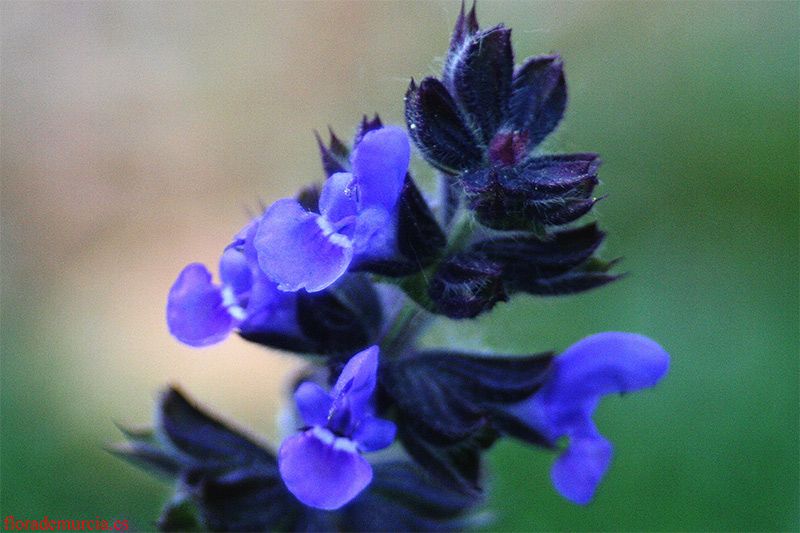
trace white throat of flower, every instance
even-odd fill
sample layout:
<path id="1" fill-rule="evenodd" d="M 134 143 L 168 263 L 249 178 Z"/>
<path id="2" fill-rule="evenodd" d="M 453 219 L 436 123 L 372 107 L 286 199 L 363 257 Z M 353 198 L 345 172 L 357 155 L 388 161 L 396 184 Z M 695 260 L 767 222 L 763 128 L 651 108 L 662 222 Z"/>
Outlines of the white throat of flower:
<path id="1" fill-rule="evenodd" d="M 324 216 L 317 216 L 316 222 L 321 231 L 323 236 L 332 244 L 347 249 L 352 247 L 353 243 L 351 239 L 344 235 L 337 232 L 341 229 L 341 228 L 351 223 L 356 217 L 346 217 L 341 221 L 334 225 Z"/>

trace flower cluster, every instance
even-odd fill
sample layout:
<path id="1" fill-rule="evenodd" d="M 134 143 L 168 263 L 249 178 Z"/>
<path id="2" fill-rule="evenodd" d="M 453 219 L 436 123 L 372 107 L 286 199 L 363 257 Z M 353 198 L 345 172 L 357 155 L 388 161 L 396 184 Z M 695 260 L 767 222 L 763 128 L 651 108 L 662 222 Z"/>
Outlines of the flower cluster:
<path id="1" fill-rule="evenodd" d="M 159 522 L 163 529 L 202 527 L 215 530 L 458 530 L 480 521 L 484 489 L 483 453 L 502 437 L 514 438 L 558 454 L 550 472 L 555 490 L 574 503 L 588 504 L 609 466 L 613 447 L 591 420 L 601 396 L 652 387 L 666 374 L 670 358 L 654 341 L 631 333 L 601 333 L 585 338 L 559 354 L 519 355 L 463 352 L 422 347 L 417 338 L 435 315 L 452 320 L 473 319 L 516 294 L 561 295 L 586 291 L 619 278 L 608 272 L 614 263 L 595 256 L 605 236 L 594 223 L 573 225 L 593 208 L 599 157 L 589 153 L 542 155 L 537 147 L 557 126 L 566 109 L 567 93 L 562 63 L 557 56 L 531 57 L 515 68 L 510 30 L 501 25 L 481 30 L 473 9 L 466 14 L 462 6 L 441 77 L 411 83 L 405 97 L 406 129 L 363 118 L 351 147 L 331 132 L 328 144 L 318 137 L 325 181 L 290 198 L 276 201 L 245 226 L 221 254 L 218 284 L 204 264 L 190 264 L 179 275 L 168 295 L 167 324 L 174 338 L 196 348 L 221 342 L 235 331 L 246 340 L 308 357 L 309 369 L 293 386 L 292 430 L 276 453 L 196 407 L 174 387 L 163 394 L 155 431 L 125 431 L 129 442 L 118 450 L 128 459 L 177 481 L 177 492 Z M 413 143 L 443 184 L 433 201 L 420 191 L 409 171 Z"/>

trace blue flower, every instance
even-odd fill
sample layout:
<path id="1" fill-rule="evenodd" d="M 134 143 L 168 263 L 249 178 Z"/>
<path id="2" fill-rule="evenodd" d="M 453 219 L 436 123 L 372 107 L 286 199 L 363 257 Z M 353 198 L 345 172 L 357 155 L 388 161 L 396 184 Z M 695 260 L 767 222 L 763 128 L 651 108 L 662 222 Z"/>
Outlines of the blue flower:
<path id="1" fill-rule="evenodd" d="M 288 489 L 304 504 L 321 509 L 337 509 L 351 500 L 370 484 L 373 476 L 372 467 L 359 453 L 381 450 L 392 444 L 396 430 L 394 423 L 374 417 L 371 401 L 376 382 L 378 363 L 378 347 L 374 346 L 353 356 L 343 369 L 332 390 L 328 393 L 315 383 L 305 381 L 294 394 L 300 414 L 308 429 L 285 440 L 280 449 L 278 458 L 280 473 Z"/>
<path id="2" fill-rule="evenodd" d="M 350 157 L 352 172 L 338 172 L 329 177 L 323 187 L 319 200 L 319 213 L 306 211 L 295 199 L 282 199 L 271 205 L 261 219 L 255 239 L 260 267 L 283 291 L 296 291 L 303 288 L 310 292 L 320 291 L 332 284 L 347 270 L 365 260 L 387 258 L 395 255 L 397 223 L 395 208 L 405 181 L 410 155 L 410 147 L 405 131 L 394 127 L 385 127 L 367 132 L 355 147 Z"/>
<path id="3" fill-rule="evenodd" d="M 213 283 L 212 275 L 203 264 L 193 263 L 184 268 L 169 291 L 167 306 L 167 322 L 170 333 L 184 344 L 197 347 L 208 346 L 223 341 L 234 329 L 239 328 L 242 333 L 265 330 L 280 331 L 282 335 L 299 335 L 299 329 L 296 323 L 295 296 L 281 291 L 260 271 L 252 242 L 257 226 L 257 221 L 253 221 L 234 237 L 234 242 L 226 248 L 219 262 L 220 284 Z"/>
<path id="4" fill-rule="evenodd" d="M 530 400 L 515 406 L 514 411 L 538 430 L 554 445 L 561 437 L 569 437 L 569 444 L 550 468 L 552 482 L 560 494 L 578 504 L 586 504 L 590 502 L 598 485 L 609 466 L 613 448 L 610 442 L 599 433 L 591 418 L 600 398 L 608 394 L 630 392 L 654 386 L 668 371 L 669 356 L 656 342 L 636 334 L 609 332 L 594 335 L 579 341 L 553 360 L 551 376 Z"/>

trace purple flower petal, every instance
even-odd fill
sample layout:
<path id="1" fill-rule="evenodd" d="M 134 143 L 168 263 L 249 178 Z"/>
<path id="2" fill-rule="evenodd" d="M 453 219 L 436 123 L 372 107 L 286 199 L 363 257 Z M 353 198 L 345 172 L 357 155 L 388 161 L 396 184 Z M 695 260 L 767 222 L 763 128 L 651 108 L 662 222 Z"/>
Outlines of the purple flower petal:
<path id="1" fill-rule="evenodd" d="M 335 509 L 347 503 L 369 484 L 372 478 L 372 470 L 368 462 L 361 457 L 359 451 L 376 451 L 391 445 L 397 429 L 393 422 L 374 418 L 369 401 L 375 388 L 378 363 L 378 346 L 373 346 L 353 356 L 343 369 L 330 394 L 326 393 L 319 385 L 309 382 L 301 384 L 294 396 L 305 423 L 313 426 L 300 434 L 286 439 L 281 447 L 278 460 L 281 474 L 289 490 L 302 502 L 311 506 L 326 509 Z"/>
<path id="2" fill-rule="evenodd" d="M 356 192 L 353 186 L 353 175 L 349 173 L 336 173 L 329 177 L 326 181 L 320 194 L 319 203 L 320 213 L 329 220 L 334 222 L 338 222 L 349 217 L 355 217 L 357 213 L 357 203 Z"/>
<path id="3" fill-rule="evenodd" d="M 355 147 L 351 155 L 351 164 L 358 189 L 360 210 L 370 207 L 381 207 L 387 211 L 392 211 L 400 195 L 410 161 L 410 145 L 406 134 L 401 128 L 391 127 L 384 127 L 379 129 L 367 132 Z"/>
<path id="4" fill-rule="evenodd" d="M 223 303 L 222 288 L 212 283 L 212 275 L 204 265 L 195 262 L 184 268 L 173 285 L 169 292 L 167 306 L 167 322 L 170 333 L 184 344 L 197 347 L 212 345 L 225 339 L 236 326 L 238 322 L 230 313 Z"/>
<path id="5" fill-rule="evenodd" d="M 633 334 L 609 332 L 591 336 L 576 343 L 554 360 L 551 378 L 531 399 L 515 409 L 516 414 L 527 413 L 521 416 L 540 431 L 554 444 L 561 436 L 568 436 L 570 441 L 567 448 L 555 462 L 550 473 L 555 487 L 565 497 L 579 504 L 586 504 L 592 499 L 595 489 L 609 465 L 613 447 L 596 429 L 591 417 L 601 396 L 614 393 L 625 393 L 653 386 L 666 374 L 669 364 L 669 356 L 657 343 L 645 337 Z"/>
<path id="6" fill-rule="evenodd" d="M 358 453 L 355 443 L 346 438 L 336 437 L 326 429 L 317 426 L 305 432 L 286 439 L 280 449 L 278 459 L 280 473 L 288 489 L 303 503 L 312 507 L 330 510 L 339 508 L 351 500 L 363 490 L 372 480 L 372 469 L 368 462 Z"/>
<path id="7" fill-rule="evenodd" d="M 325 426 L 328 420 L 328 416 L 332 405 L 332 400 L 328 393 L 317 384 L 312 382 L 303 382 L 295 392 L 294 397 L 299 411 L 304 423 L 308 426 Z"/>
<path id="8" fill-rule="evenodd" d="M 397 429 L 395 424 L 390 421 L 381 419 L 371 416 L 366 416 L 356 427 L 352 438 L 358 445 L 360 450 L 367 452 L 377 451 L 385 448 L 391 445 L 394 439 Z"/>
<path id="9" fill-rule="evenodd" d="M 260 221 L 260 217 L 250 221 L 234 238 L 234 242 L 228 247 L 234 247 L 243 251 L 245 256 L 250 264 L 257 267 L 258 266 L 257 251 L 254 244 L 255 238 Z M 258 267 L 255 271 L 261 271 Z"/>
<path id="10" fill-rule="evenodd" d="M 368 408 L 376 383 L 379 350 L 377 346 L 372 346 L 352 357 L 344 367 L 331 392 L 331 396 L 334 400 L 333 409 L 347 408 L 351 413 L 352 417 L 357 420 L 362 418 L 368 414 Z"/>
<path id="11" fill-rule="evenodd" d="M 246 294 L 252 288 L 253 282 L 253 277 L 252 270 L 244 253 L 232 247 L 228 247 L 223 253 L 220 259 L 219 266 L 219 271 L 220 277 L 224 285 L 230 287 L 236 296 Z"/>
<path id="12" fill-rule="evenodd" d="M 354 262 L 369 259 L 389 258 L 396 253 L 397 245 L 397 224 L 389 212 L 380 207 L 364 209 L 359 213 L 353 237 Z"/>
<path id="13" fill-rule="evenodd" d="M 268 277 L 279 284 L 279 289 L 285 291 L 295 291 L 304 288 L 310 292 L 322 290 L 338 279 L 346 270 L 352 258 L 352 242 L 345 236 L 336 232 L 326 217 L 305 211 L 296 200 L 284 199 L 275 202 L 262 216 L 255 238 L 259 265 Z"/>
<path id="14" fill-rule="evenodd" d="M 538 406 L 546 416 L 545 423 L 550 434 L 558 436 L 574 431 L 575 425 L 591 416 L 599 396 L 615 393 L 624 393 L 654 386 L 667 372 L 669 365 L 669 356 L 658 344 L 644 336 L 626 333 L 609 332 L 591 336 L 580 341 L 569 348 L 553 361 L 553 375 L 534 397 Z"/>
<path id="15" fill-rule="evenodd" d="M 556 460 L 551 468 L 551 480 L 557 491 L 564 497 L 576 503 L 584 505 L 589 503 L 592 499 L 597 486 L 607 470 L 610 464 L 613 448 L 610 442 L 594 431 L 594 435 L 572 437 L 569 446 Z"/>
<path id="16" fill-rule="evenodd" d="M 297 293 L 279 291 L 276 285 L 261 274 L 262 281 L 255 283 L 251 292 L 247 310 L 247 317 L 239 326 L 240 334 L 246 339 L 263 344 L 293 351 L 306 351 L 310 349 L 305 343 L 306 336 L 299 324 L 297 318 Z"/>

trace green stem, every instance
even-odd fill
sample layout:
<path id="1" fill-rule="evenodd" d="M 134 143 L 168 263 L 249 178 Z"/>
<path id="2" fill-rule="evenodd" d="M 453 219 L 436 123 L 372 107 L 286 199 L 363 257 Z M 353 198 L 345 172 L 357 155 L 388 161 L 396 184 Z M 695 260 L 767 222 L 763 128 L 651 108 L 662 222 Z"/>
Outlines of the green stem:
<path id="1" fill-rule="evenodd" d="M 462 205 L 459 207 L 454 216 L 448 232 L 448 243 L 442 255 L 445 256 L 461 251 L 465 246 L 473 233 L 474 222 L 472 213 Z"/>
<path id="2" fill-rule="evenodd" d="M 456 212 L 448 229 L 448 240 L 439 260 L 416 274 L 399 278 L 383 278 L 379 280 L 397 285 L 408 296 L 411 301 L 406 303 L 398 314 L 393 325 L 387 333 L 382 343 L 382 348 L 385 353 L 398 353 L 410 345 L 421 332 L 424 325 L 438 309 L 428 294 L 429 279 L 440 266 L 442 259 L 463 249 L 466 245 L 473 232 L 473 218 L 469 210 L 461 206 Z"/>
<path id="3" fill-rule="evenodd" d="M 404 352 L 411 346 L 418 335 L 422 333 L 424 327 L 433 316 L 413 302 L 406 302 L 398 314 L 394 322 L 381 343 L 381 352 L 388 355 L 396 356 Z"/>

